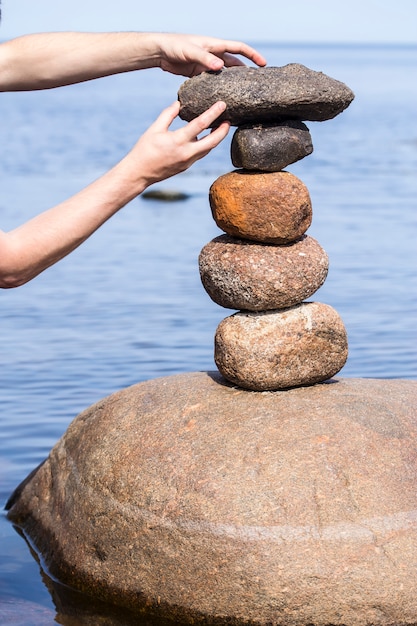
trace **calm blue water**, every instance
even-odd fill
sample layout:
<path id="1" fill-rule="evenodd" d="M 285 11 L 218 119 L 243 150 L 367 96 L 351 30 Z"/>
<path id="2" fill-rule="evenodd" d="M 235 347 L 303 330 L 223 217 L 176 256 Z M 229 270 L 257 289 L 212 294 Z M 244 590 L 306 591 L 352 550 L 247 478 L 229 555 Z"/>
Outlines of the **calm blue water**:
<path id="1" fill-rule="evenodd" d="M 20 481 L 46 456 L 76 414 L 106 395 L 141 380 L 186 371 L 213 369 L 213 337 L 218 322 L 231 312 L 214 305 L 199 282 L 197 257 L 204 244 L 219 234 L 208 205 L 208 188 L 217 177 L 233 169 L 229 155 L 231 133 L 221 146 L 187 172 L 158 186 L 191 193 L 190 200 L 168 204 L 137 198 L 73 254 L 23 288 L 0 292 L 0 508 Z M 357 96 L 347 112 L 325 123 L 308 123 L 314 144 L 314 154 L 287 168 L 308 186 L 313 202 L 313 224 L 309 231 L 327 251 L 331 270 L 326 283 L 313 298 L 337 308 L 349 334 L 350 357 L 340 376 L 417 379 L 417 280 L 416 211 L 417 183 L 417 47 L 258 46 L 272 66 L 297 61 L 347 83 Z M 1 94 L 0 139 L 0 223 L 3 230 L 9 230 L 79 190 L 121 158 L 160 111 L 176 98 L 177 89 L 184 79 L 152 70 L 47 92 Z M 28 548 L 4 517 L 0 517 L 0 623 L 26 625 L 68 623 L 57 611 Z"/>

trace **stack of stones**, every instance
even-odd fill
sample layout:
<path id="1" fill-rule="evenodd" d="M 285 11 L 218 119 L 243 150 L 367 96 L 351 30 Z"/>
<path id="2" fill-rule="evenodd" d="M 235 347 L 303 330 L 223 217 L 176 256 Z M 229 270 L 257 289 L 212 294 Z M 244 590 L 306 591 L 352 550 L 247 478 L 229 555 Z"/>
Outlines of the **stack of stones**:
<path id="1" fill-rule="evenodd" d="M 215 362 L 224 378 L 242 388 L 259 391 L 282 389 L 321 382 L 335 375 L 346 362 L 348 350 L 346 331 L 338 312 L 326 304 L 305 301 L 324 283 L 328 272 L 328 255 L 314 238 L 305 234 L 312 221 L 312 207 L 309 192 L 303 182 L 284 168 L 310 154 L 313 150 L 310 133 L 304 121 L 322 121 L 333 118 L 349 105 L 354 95 L 345 84 L 298 64 L 291 64 L 284 67 L 253 68 L 233 67 L 214 73 L 204 73 L 185 82 L 177 93 L 181 104 L 180 116 L 188 122 L 218 100 L 226 101 L 227 110 L 215 123 L 226 119 L 237 128 L 232 139 L 231 156 L 235 170 L 219 177 L 210 188 L 209 199 L 214 221 L 225 234 L 215 238 L 202 249 L 199 259 L 201 280 L 209 296 L 220 306 L 239 311 L 220 322 L 215 335 Z"/>

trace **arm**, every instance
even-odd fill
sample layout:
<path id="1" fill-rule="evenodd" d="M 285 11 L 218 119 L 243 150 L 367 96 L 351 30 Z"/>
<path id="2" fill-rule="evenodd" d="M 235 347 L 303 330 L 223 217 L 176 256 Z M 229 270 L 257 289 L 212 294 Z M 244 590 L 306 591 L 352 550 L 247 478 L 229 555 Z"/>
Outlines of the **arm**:
<path id="1" fill-rule="evenodd" d="M 99 179 L 66 201 L 41 214 L 9 233 L 0 232 L 0 287 L 7 288 L 22 285 L 65 256 L 77 247 L 115 213 L 150 185 L 185 170 L 215 147 L 228 133 L 229 125 L 226 121 L 210 133 L 198 139 L 198 135 L 207 128 L 225 110 L 225 103 L 218 102 L 200 116 L 179 130 L 169 132 L 169 127 L 179 112 L 179 103 L 175 102 L 161 114 L 139 140 L 127 156 Z"/>
<path id="2" fill-rule="evenodd" d="M 135 32 L 115 33 L 88 33 L 66 32 L 64 33 L 45 33 L 22 36 L 0 45 L 0 91 L 36 90 L 61 86 L 89 80 L 114 74 L 155 67 L 180 75 L 191 76 L 206 70 L 217 70 L 224 66 L 241 65 L 242 61 L 234 55 L 242 55 L 259 65 L 265 65 L 266 61 L 256 50 L 241 42 L 191 35 L 181 35 L 166 33 L 139 33 Z"/>

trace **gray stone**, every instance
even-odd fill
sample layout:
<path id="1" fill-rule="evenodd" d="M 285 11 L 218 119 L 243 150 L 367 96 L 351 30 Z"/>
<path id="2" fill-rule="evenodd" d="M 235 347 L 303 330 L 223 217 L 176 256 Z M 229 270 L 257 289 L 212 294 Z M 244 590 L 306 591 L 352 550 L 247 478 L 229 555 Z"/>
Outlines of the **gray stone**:
<path id="1" fill-rule="evenodd" d="M 231 157 L 233 165 L 238 168 L 244 168 L 248 170 L 257 170 L 267 172 L 275 172 L 280 171 L 289 165 L 307 156 L 313 152 L 313 147 L 310 132 L 304 123 L 294 120 L 269 125 L 261 124 L 238 127 L 233 136 L 231 146 Z"/>
<path id="2" fill-rule="evenodd" d="M 299 64 L 289 64 L 282 67 L 270 67 L 258 68 L 238 66 L 227 68 L 217 72 L 205 72 L 189 79 L 182 84 L 178 92 L 178 98 L 180 102 L 180 117 L 187 121 L 192 120 L 217 101 L 222 100 L 226 102 L 228 108 L 216 121 L 214 125 L 226 119 L 234 126 L 250 123 L 276 122 L 291 119 L 321 121 L 333 118 L 347 108 L 355 96 L 353 92 L 343 83 L 332 78 L 321 72 L 317 72 Z"/>
<path id="3" fill-rule="evenodd" d="M 9 519 L 19 525 L 51 574 L 67 584 L 135 612 L 142 623 L 141 611 L 169 617 L 176 623 L 278 626 L 393 626 L 417 624 L 417 453 L 417 385 L 416 381 L 338 378 L 319 385 L 275 392 L 250 392 L 230 386 L 216 373 L 199 372 L 151 380 L 117 392 L 78 415 L 46 460 L 21 486 L 9 502 Z"/>
<path id="4" fill-rule="evenodd" d="M 178 190 L 172 189 L 159 189 L 155 188 L 146 191 L 142 193 L 140 197 L 146 200 L 154 200 L 166 202 L 174 202 L 183 201 L 189 199 L 190 195 L 184 192 Z"/>
<path id="5" fill-rule="evenodd" d="M 307 302 L 289 309 L 264 313 L 236 313 L 220 322 L 215 335 L 215 362 L 222 375 L 231 382 L 243 388 L 258 391 L 271 391 L 303 385 L 309 385 L 326 380 L 338 373 L 345 364 L 348 354 L 347 334 L 343 323 L 337 312 L 330 305 L 314 302 Z"/>
<path id="6" fill-rule="evenodd" d="M 213 301 L 225 308 L 254 311 L 264 311 L 285 308 L 298 304 L 313 294 L 325 281 L 328 271 L 328 255 L 314 238 L 305 235 L 295 242 L 284 246 L 277 246 L 251 242 L 225 235 L 220 235 L 204 246 L 199 255 L 199 267 L 202 284 Z"/>

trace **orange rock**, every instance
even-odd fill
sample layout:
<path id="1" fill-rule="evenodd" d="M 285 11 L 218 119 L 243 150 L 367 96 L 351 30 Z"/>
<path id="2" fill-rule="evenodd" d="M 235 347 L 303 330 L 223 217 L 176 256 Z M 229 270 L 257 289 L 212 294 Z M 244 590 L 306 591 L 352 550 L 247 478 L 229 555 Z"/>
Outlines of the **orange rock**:
<path id="1" fill-rule="evenodd" d="M 218 227 L 229 235 L 265 243 L 282 244 L 294 241 L 306 232 L 312 222 L 312 208 L 310 196 L 307 188 L 302 181 L 289 172 L 251 172 L 244 170 L 235 170 L 219 177 L 210 188 L 209 199 L 213 217 Z"/>

